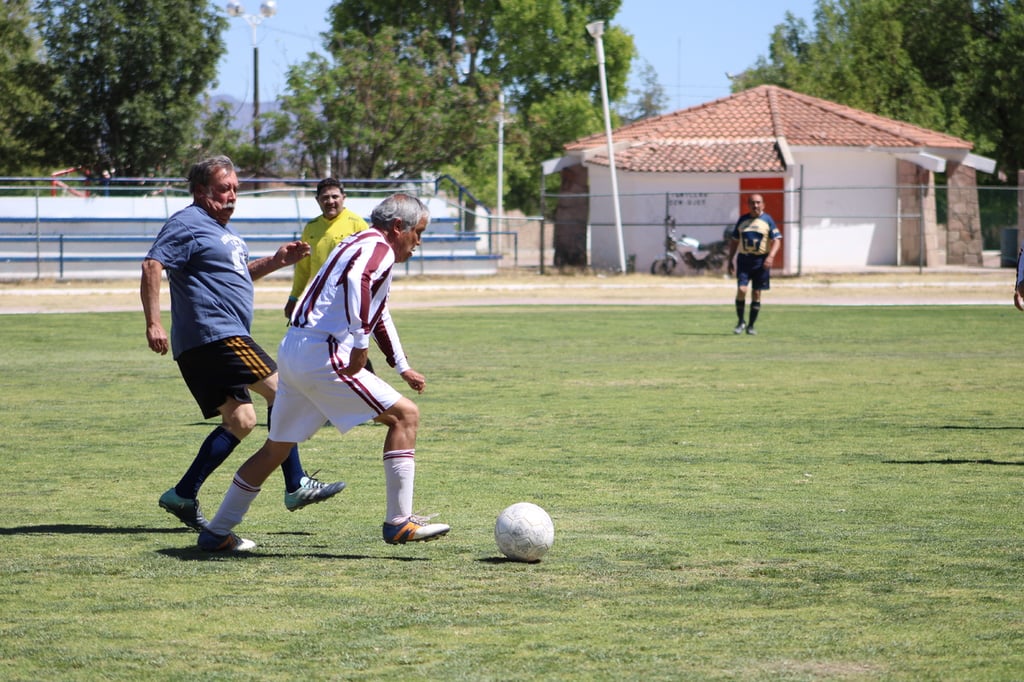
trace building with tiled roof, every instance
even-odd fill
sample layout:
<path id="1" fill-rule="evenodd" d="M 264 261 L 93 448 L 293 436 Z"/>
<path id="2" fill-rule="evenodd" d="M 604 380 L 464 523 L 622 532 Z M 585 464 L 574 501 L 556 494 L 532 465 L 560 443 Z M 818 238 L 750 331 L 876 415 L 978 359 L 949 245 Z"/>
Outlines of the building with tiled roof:
<path id="1" fill-rule="evenodd" d="M 548 167 L 562 171 L 562 196 L 556 218 L 556 262 L 615 270 L 627 253 L 640 269 L 664 256 L 666 224 L 673 220 L 677 230 L 705 243 L 722 239 L 723 228 L 736 222 L 750 192 L 763 193 L 770 212 L 784 232 L 782 269 L 789 273 L 845 269 L 869 265 L 981 263 L 981 231 L 978 217 L 975 169 L 992 173 L 994 162 L 972 153 L 972 142 L 766 84 L 694 107 L 624 125 L 612 133 L 615 174 L 613 179 L 606 134 L 597 134 L 565 144 L 566 156 Z M 935 223 L 935 172 L 946 172 L 950 195 L 949 221 L 945 226 Z M 580 237 L 590 225 L 590 263 L 581 263 Z M 620 250 L 615 213 L 616 184 L 623 246 Z"/>

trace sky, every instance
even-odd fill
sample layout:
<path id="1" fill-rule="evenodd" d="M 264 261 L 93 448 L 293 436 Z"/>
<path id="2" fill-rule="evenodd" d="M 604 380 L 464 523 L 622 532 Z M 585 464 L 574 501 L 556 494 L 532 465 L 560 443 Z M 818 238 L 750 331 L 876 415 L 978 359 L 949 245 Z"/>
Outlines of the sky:
<path id="1" fill-rule="evenodd" d="M 612 19 L 592 17 L 623 28 L 633 35 L 639 54 L 634 63 L 634 73 L 646 61 L 654 67 L 666 95 L 668 112 L 695 106 L 730 94 L 728 73 L 738 73 L 753 65 L 760 56 L 767 57 L 771 31 L 790 13 L 812 25 L 816 0 L 716 0 L 701 2 L 662 0 L 623 0 L 619 13 Z M 284 92 L 286 71 L 291 65 L 304 61 L 310 52 L 322 52 L 320 33 L 327 30 L 327 13 L 334 0 L 277 0 L 277 15 L 263 20 L 255 27 L 255 43 L 258 47 L 260 101 L 270 101 Z M 229 30 L 225 34 L 227 53 L 218 64 L 218 84 L 211 93 L 229 95 L 240 101 L 251 101 L 253 97 L 253 59 L 254 31 L 248 20 L 231 17 Z M 246 14 L 259 15 L 260 0 L 241 0 Z M 223 1 L 213 3 L 222 10 L 227 3 Z"/>

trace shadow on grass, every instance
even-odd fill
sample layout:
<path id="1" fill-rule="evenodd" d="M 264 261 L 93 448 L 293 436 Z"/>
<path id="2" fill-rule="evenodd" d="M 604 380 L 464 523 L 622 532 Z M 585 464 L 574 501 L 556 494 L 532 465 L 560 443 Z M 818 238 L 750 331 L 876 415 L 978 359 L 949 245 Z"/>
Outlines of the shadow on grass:
<path id="1" fill-rule="evenodd" d="M 538 564 L 542 562 L 540 560 L 528 562 L 521 561 L 505 557 L 488 557 L 477 559 L 478 562 L 492 564 L 506 564 L 510 563 L 521 564 Z"/>
<path id="2" fill-rule="evenodd" d="M 671 332 L 674 336 L 689 337 L 698 337 L 739 336 L 727 331 L 726 332 L 718 331 L 701 332 L 683 331 L 677 331 L 679 330 Z"/>
<path id="3" fill-rule="evenodd" d="M 354 561 L 369 560 L 386 560 L 404 562 L 423 562 L 431 560 L 425 557 L 391 556 L 344 554 L 334 554 L 322 552 L 271 552 L 258 549 L 248 552 L 207 552 L 193 546 L 184 548 L 168 548 L 156 550 L 156 553 L 183 561 L 210 561 L 239 559 L 243 560 L 262 559 L 288 559 L 301 558 Z"/>
<path id="4" fill-rule="evenodd" d="M 882 463 L 887 464 L 921 465 L 924 464 L 940 464 L 944 465 L 955 464 L 978 464 L 1002 466 L 1024 466 L 1024 461 L 999 461 L 991 459 L 979 459 L 947 458 L 945 459 L 898 460 L 883 460 Z"/>
<path id="5" fill-rule="evenodd" d="M 1018 426 L 990 426 L 968 425 L 944 425 L 939 428 L 950 430 L 1024 430 L 1024 425 Z"/>
<path id="6" fill-rule="evenodd" d="M 194 534 L 194 532 L 184 527 L 164 527 L 160 528 L 140 527 L 106 526 L 87 524 L 43 524 L 30 526 L 19 526 L 6 528 L 0 527 L 0 535 L 45 534 L 93 534 L 97 535 L 108 534 L 116 534 L 120 535 L 133 534 L 170 533 L 177 534 L 185 533 Z"/>
<path id="7" fill-rule="evenodd" d="M 242 560 L 280 558 L 285 555 L 264 552 L 260 553 L 246 552 L 212 552 L 204 551 L 195 546 L 181 548 L 168 548 L 156 550 L 157 554 L 184 561 L 209 561 Z"/>

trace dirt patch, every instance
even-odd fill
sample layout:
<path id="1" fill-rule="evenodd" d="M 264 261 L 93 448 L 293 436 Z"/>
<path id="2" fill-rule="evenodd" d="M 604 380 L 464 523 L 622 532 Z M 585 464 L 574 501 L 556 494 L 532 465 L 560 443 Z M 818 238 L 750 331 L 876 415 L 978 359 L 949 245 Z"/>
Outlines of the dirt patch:
<path id="1" fill-rule="evenodd" d="M 715 276 L 669 277 L 635 274 L 623 276 L 514 273 L 492 277 L 402 278 L 393 283 L 392 305 L 397 308 L 512 305 L 729 305 L 735 295 L 734 280 Z M 896 270 L 870 273 L 773 278 L 772 289 L 764 294 L 765 303 L 816 305 L 962 305 L 999 304 L 1012 305 L 1013 270 Z M 138 283 L 126 280 L 57 282 L 52 280 L 0 284 L 0 314 L 123 311 L 140 310 Z M 261 309 L 283 308 L 289 289 L 287 279 L 277 278 L 256 283 L 256 306 Z M 161 303 L 168 308 L 169 295 L 165 284 Z"/>

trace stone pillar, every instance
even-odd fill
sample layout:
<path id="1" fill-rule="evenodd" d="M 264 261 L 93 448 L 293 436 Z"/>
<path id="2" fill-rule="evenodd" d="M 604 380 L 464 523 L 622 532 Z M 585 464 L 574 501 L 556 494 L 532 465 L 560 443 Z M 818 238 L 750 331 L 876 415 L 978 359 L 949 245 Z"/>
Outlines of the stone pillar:
<path id="1" fill-rule="evenodd" d="M 976 173 L 974 169 L 960 164 L 949 162 L 947 166 L 948 190 L 949 194 L 948 209 L 947 264 L 954 265 L 983 266 L 983 238 L 981 229 L 980 210 L 976 180 Z"/>
<path id="2" fill-rule="evenodd" d="M 946 253 L 944 246 L 946 242 L 944 225 L 939 225 L 936 202 L 935 174 L 927 170 L 927 182 L 920 190 L 923 197 L 923 214 L 925 241 L 925 266 L 932 266 L 944 265 L 946 261 Z"/>
<path id="3" fill-rule="evenodd" d="M 901 211 L 900 232 L 900 247 L 899 262 L 903 265 L 933 265 L 945 263 L 945 259 L 939 248 L 940 242 L 936 214 L 934 174 L 926 169 L 903 160 L 897 162 L 897 178 Z"/>
<path id="4" fill-rule="evenodd" d="M 587 229 L 589 210 L 588 170 L 584 165 L 580 164 L 562 169 L 560 195 L 556 208 L 553 240 L 554 252 L 554 266 L 559 267 L 587 267 Z"/>

